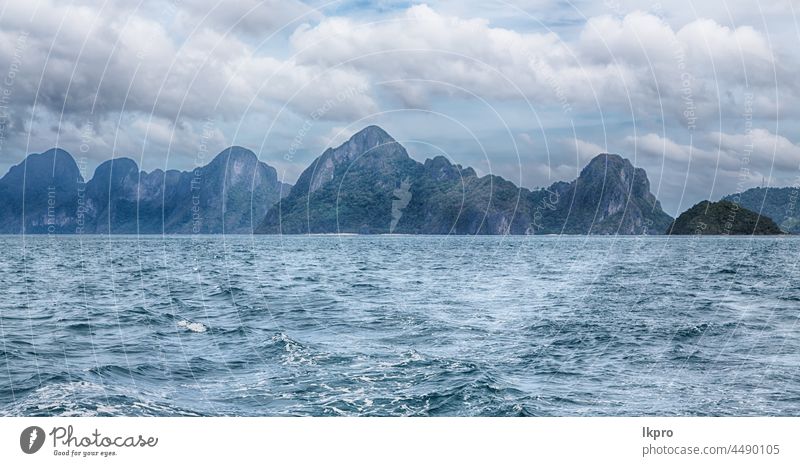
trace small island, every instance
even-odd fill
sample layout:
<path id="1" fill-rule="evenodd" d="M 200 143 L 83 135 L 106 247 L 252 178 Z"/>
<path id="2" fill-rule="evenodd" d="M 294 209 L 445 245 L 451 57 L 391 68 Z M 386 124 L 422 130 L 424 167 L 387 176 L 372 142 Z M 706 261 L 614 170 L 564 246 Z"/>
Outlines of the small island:
<path id="1" fill-rule="evenodd" d="M 777 224 L 771 219 L 726 200 L 717 202 L 703 201 L 695 205 L 680 215 L 667 229 L 666 234 L 677 235 L 778 235 L 783 233 Z"/>

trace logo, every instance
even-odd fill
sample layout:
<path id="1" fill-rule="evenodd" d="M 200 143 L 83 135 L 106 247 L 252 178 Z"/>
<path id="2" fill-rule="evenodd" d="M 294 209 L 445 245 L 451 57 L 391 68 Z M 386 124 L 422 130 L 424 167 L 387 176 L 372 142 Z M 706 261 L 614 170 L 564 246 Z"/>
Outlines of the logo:
<path id="1" fill-rule="evenodd" d="M 45 439 L 45 433 L 43 429 L 37 426 L 30 426 L 22 431 L 20 438 L 20 446 L 23 452 L 27 454 L 32 454 L 37 452 L 43 446 Z"/>

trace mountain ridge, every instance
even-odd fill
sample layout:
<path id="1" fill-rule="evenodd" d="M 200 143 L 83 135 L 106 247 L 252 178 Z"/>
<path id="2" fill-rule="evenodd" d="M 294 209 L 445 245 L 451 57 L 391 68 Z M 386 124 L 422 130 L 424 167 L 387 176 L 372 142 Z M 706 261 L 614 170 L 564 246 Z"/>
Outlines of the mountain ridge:
<path id="1" fill-rule="evenodd" d="M 589 162 L 575 181 L 554 183 L 550 188 L 531 191 L 493 174 L 478 176 L 473 168 L 454 164 L 439 154 L 420 163 L 411 158 L 401 144 L 379 127 L 367 126 L 338 147 L 326 149 L 300 176 L 288 195 L 269 211 L 255 232 L 275 234 L 336 233 L 475 234 L 542 234 L 565 233 L 590 234 L 637 234 L 663 232 L 672 220 L 649 191 L 649 182 L 643 169 L 634 167 L 628 160 L 614 154 L 600 154 Z"/>
<path id="2" fill-rule="evenodd" d="M 118 157 L 102 162 L 86 182 L 73 157 L 60 147 L 27 156 L 0 178 L 0 233 L 143 233 L 271 233 L 294 234 L 322 233 L 479 234 L 497 235 L 512 234 L 665 234 L 677 221 L 664 212 L 651 190 L 646 171 L 618 154 L 602 153 L 592 158 L 573 181 L 556 181 L 546 188 L 527 189 L 494 174 L 479 176 L 473 168 L 460 165 L 437 153 L 421 162 L 411 158 L 405 148 L 380 127 L 373 125 L 363 128 L 337 147 L 328 147 L 301 174 L 293 186 L 278 180 L 277 172 L 244 146 L 228 146 L 205 165 L 189 171 L 155 169 L 146 173 L 132 158 Z M 724 197 L 745 210 L 773 214 L 785 231 L 800 232 L 800 218 L 794 210 L 800 188 L 756 188 Z"/>
<path id="3" fill-rule="evenodd" d="M 65 233 L 161 234 L 166 233 L 250 233 L 266 212 L 288 189 L 288 185 L 279 181 L 275 168 L 261 162 L 253 152 L 240 146 L 232 146 L 222 151 L 207 164 L 189 171 L 155 169 L 151 172 L 141 171 L 133 158 L 117 157 L 105 161 L 97 166 L 91 179 L 85 182 L 73 157 L 62 149 L 54 148 L 39 154 L 30 154 L 0 179 L 0 233 L 20 234 Z"/>
<path id="4" fill-rule="evenodd" d="M 795 234 L 800 234 L 800 198 L 800 187 L 793 187 L 758 187 L 749 189 L 740 193 L 735 193 L 726 196 L 722 199 L 734 202 L 742 207 L 770 218 L 783 230 Z"/>

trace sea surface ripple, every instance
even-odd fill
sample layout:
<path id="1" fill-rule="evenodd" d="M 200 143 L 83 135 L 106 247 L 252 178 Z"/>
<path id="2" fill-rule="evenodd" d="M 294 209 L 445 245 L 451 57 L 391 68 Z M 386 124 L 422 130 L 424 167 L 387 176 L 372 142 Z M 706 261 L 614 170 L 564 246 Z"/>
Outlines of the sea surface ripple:
<path id="1" fill-rule="evenodd" d="M 261 416 L 290 415 L 483 416 L 800 415 L 800 237 L 572 237 L 302 236 L 0 236 L 0 290 L 0 415 Z"/>

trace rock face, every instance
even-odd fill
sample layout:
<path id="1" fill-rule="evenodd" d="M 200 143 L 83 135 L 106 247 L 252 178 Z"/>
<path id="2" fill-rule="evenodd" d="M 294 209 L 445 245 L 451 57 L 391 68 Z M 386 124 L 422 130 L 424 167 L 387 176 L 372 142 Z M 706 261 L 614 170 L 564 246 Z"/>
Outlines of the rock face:
<path id="1" fill-rule="evenodd" d="M 666 234 L 679 235 L 776 235 L 782 233 L 778 225 L 769 218 L 758 214 L 729 201 L 723 200 L 718 202 L 703 201 L 695 205 L 680 215 L 667 230 Z"/>
<path id="2" fill-rule="evenodd" d="M 362 233 L 384 233 L 389 231 L 395 188 L 399 187 L 405 178 L 414 176 L 418 163 L 409 158 L 404 148 L 381 129 L 374 125 L 366 128 L 335 149 L 328 149 L 303 172 L 287 196 L 269 212 L 257 231 L 268 233 L 322 233 L 339 232 Z"/>
<path id="3" fill-rule="evenodd" d="M 539 234 L 562 233 L 585 234 L 625 234 L 662 233 L 672 220 L 650 192 L 646 173 L 618 155 L 602 154 L 590 162 L 578 179 L 570 183 L 556 183 L 548 189 L 533 191 L 521 188 L 498 176 L 490 175 L 479 177 L 472 168 L 464 168 L 439 155 L 420 163 L 410 158 L 404 148 L 379 127 L 371 126 L 357 133 L 349 141 L 334 149 L 327 149 L 300 177 L 288 196 L 270 210 L 257 232 L 293 234 L 302 233 L 396 233 L 419 234 Z"/>
<path id="4" fill-rule="evenodd" d="M 87 184 L 87 210 L 90 214 L 91 221 L 84 227 L 84 232 L 109 233 L 136 233 L 139 216 L 137 199 L 140 193 L 140 174 L 137 164 L 129 158 L 116 158 L 102 163 L 96 169 L 93 177 Z M 151 216 L 154 220 L 157 213 L 153 212 L 148 215 L 142 215 L 143 222 Z"/>
<path id="5" fill-rule="evenodd" d="M 548 188 L 531 191 L 520 189 L 499 177 L 491 177 L 492 184 L 473 185 L 473 196 L 480 192 L 485 200 L 487 193 L 493 193 L 493 202 L 501 204 L 505 207 L 505 219 L 512 218 L 508 232 L 514 234 L 621 234 L 626 235 L 661 234 L 673 219 L 661 209 L 660 204 L 651 193 L 648 179 L 644 169 L 634 167 L 628 160 L 613 154 L 600 154 L 591 160 L 576 179 L 571 182 L 556 182 Z M 497 218 L 495 212 L 491 212 L 486 217 Z"/>
<path id="6" fill-rule="evenodd" d="M 473 169 L 450 163 L 444 156 L 437 156 L 424 162 L 419 168 L 418 176 L 411 185 L 411 199 L 398 224 L 400 232 L 407 233 L 442 234 L 525 234 L 533 220 L 529 197 L 531 191 L 519 187 L 501 177 L 493 175 L 478 177 Z"/>
<path id="7" fill-rule="evenodd" d="M 3 207 L 0 211 L 0 230 L 4 233 L 135 233 L 250 233 L 274 203 L 289 190 L 289 186 L 278 181 L 275 169 L 259 161 L 253 152 L 240 147 L 231 147 L 220 153 L 207 165 L 188 172 L 155 170 L 149 173 L 140 171 L 135 161 L 124 157 L 108 160 L 97 167 L 93 176 L 85 185 L 73 158 L 65 151 L 55 150 L 29 156 L 0 180 L 0 197 Z M 23 204 L 25 213 L 24 228 L 22 220 Z"/>
<path id="8" fill-rule="evenodd" d="M 528 191 L 496 176 L 477 177 L 474 170 L 450 163 L 446 158 L 439 156 L 421 163 L 410 158 L 404 148 L 379 127 L 370 126 L 355 134 L 345 143 L 334 149 L 328 149 L 303 172 L 288 196 L 270 210 L 258 231 L 262 233 L 361 233 L 488 234 L 523 233 L 531 219 L 526 213 Z"/>
<path id="9" fill-rule="evenodd" d="M 759 187 L 727 196 L 724 199 L 735 203 L 742 207 L 770 218 L 776 222 L 782 230 L 795 234 L 800 234 L 800 187 L 766 188 Z"/>
<path id="10" fill-rule="evenodd" d="M 84 196 L 84 180 L 76 163 L 70 154 L 60 149 L 54 148 L 43 153 L 30 155 L 18 165 L 12 167 L 7 174 L 0 179 L 0 233 L 12 234 L 25 233 L 74 233 L 83 220 L 79 208 L 79 202 Z"/>
<path id="11" fill-rule="evenodd" d="M 650 191 L 650 184 L 644 169 L 634 167 L 629 161 L 616 154 L 600 154 L 591 160 L 581 172 L 579 177 L 570 183 L 561 182 L 555 183 L 548 189 L 534 194 L 538 195 L 537 204 L 549 207 L 543 213 L 539 228 L 540 232 L 549 233 L 590 234 L 661 234 L 673 219 L 662 210 L 660 203 Z"/>

